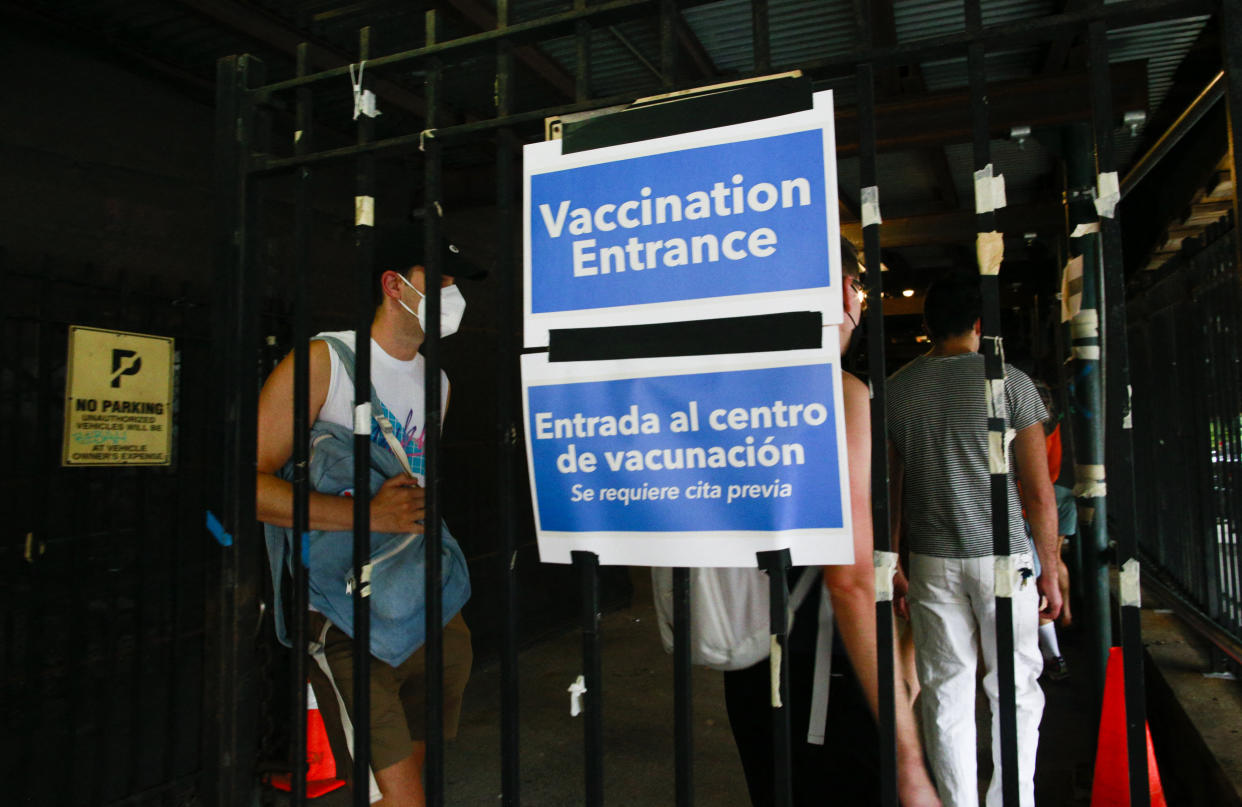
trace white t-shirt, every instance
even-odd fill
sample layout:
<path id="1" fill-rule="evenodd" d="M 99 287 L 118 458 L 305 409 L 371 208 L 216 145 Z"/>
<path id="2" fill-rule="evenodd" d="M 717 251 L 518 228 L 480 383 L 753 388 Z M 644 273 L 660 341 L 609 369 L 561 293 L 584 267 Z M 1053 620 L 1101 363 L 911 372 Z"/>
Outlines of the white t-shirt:
<path id="1" fill-rule="evenodd" d="M 395 435 L 404 447 L 413 472 L 421 479 L 425 473 L 424 443 L 425 439 L 425 359 L 420 353 L 410 360 L 399 360 L 386 353 L 376 341 L 371 339 L 372 383 L 380 400 L 372 403 L 376 412 L 382 409 L 393 425 Z M 330 349 L 331 367 L 329 388 L 318 418 L 352 430 L 354 425 L 354 387 L 335 351 Z M 317 336 L 333 336 L 354 350 L 356 344 L 354 331 L 321 333 Z M 449 393 L 449 384 L 446 374 L 441 370 L 441 410 L 442 418 Z M 373 419 L 371 440 L 380 445 L 388 445 Z"/>

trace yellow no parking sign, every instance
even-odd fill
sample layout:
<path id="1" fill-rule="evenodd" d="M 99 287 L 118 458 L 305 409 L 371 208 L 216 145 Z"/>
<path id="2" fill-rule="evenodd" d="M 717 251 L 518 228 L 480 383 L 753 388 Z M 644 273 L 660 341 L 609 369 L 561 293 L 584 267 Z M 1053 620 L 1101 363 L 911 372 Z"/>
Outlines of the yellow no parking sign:
<path id="1" fill-rule="evenodd" d="M 133 465 L 168 466 L 171 462 L 171 442 L 174 342 L 173 338 L 78 326 L 69 326 L 64 435 L 62 465 L 120 466 Z"/>

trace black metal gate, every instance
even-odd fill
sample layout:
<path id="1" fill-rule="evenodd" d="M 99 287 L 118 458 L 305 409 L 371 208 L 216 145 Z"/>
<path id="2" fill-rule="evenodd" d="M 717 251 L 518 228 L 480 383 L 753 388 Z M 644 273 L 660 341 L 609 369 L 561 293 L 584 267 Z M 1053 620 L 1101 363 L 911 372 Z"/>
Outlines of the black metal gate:
<path id="1" fill-rule="evenodd" d="M 1143 532 L 1143 551 L 1160 573 L 1156 581 L 1186 617 L 1236 664 L 1242 663 L 1242 569 L 1237 548 L 1242 528 L 1242 368 L 1239 363 L 1239 346 L 1242 342 L 1242 299 L 1235 270 L 1236 231 L 1229 216 L 1192 242 L 1166 266 L 1159 281 L 1133 295 L 1132 304 L 1140 313 L 1129 333 L 1136 359 L 1135 390 L 1136 468 L 1144 488 L 1153 494 L 1142 499 L 1142 518 L 1151 528 Z"/>
<path id="2" fill-rule="evenodd" d="M 344 164 L 354 168 L 355 253 L 352 265 L 357 330 L 367 334 L 373 309 L 365 282 L 372 262 L 377 158 L 385 155 L 412 154 L 422 169 L 420 201 L 429 245 L 438 244 L 444 163 L 457 147 L 494 151 L 502 298 L 497 380 L 500 549 L 503 591 L 505 692 L 502 759 L 505 804 L 519 804 L 517 727 L 514 559 L 515 479 L 511 474 L 519 422 L 513 393 L 515 305 L 520 296 L 515 244 L 515 129 L 550 117 L 632 102 L 634 94 L 589 98 L 590 30 L 623 19 L 650 18 L 657 26 L 661 56 L 655 93 L 681 89 L 675 67 L 675 13 L 682 4 L 671 0 L 618 0 L 590 5 L 580 0 L 560 12 L 511 24 L 511 2 L 498 0 L 494 30 L 443 40 L 436 11 L 428 12 L 421 46 L 395 53 L 372 53 L 370 28 L 360 31 L 356 64 L 312 73 L 303 47 L 296 77 L 267 84 L 261 64 L 248 56 L 223 59 L 218 71 L 218 170 L 220 217 L 219 411 L 224 418 L 219 480 L 208 503 L 234 544 L 221 557 L 220 621 L 211 673 L 221 707 L 219 725 L 206 754 L 219 761 L 213 804 L 234 804 L 253 787 L 253 718 L 244 707 L 254 699 L 247 673 L 253 664 L 248 637 L 258 598 L 253 472 L 257 380 L 252 359 L 259 345 L 257 293 L 262 287 L 258 198 L 264 182 L 277 176 L 294 178 L 294 276 L 300 278 L 308 254 L 310 181 L 323 166 Z M 1094 388 L 1095 416 L 1119 446 L 1112 488 L 1120 563 L 1128 565 L 1136 555 L 1133 482 L 1129 475 L 1128 362 L 1125 340 L 1104 341 L 1102 334 L 1126 332 L 1117 203 L 1118 199 L 1106 35 L 1110 27 L 1182 16 L 1203 4 L 1154 0 L 1072 6 L 1057 14 L 1009 23 L 985 19 L 980 0 L 966 0 L 964 33 L 927 37 L 904 47 L 878 41 L 870 3 L 856 5 L 855 48 L 798 66 L 825 87 L 844 80 L 857 92 L 861 199 L 876 205 L 862 225 L 867 266 L 879 267 L 882 236 L 876 175 L 875 71 L 914 57 L 965 56 L 970 78 L 970 122 L 976 189 L 992 180 L 987 55 L 1014 44 L 1080 36 L 1089 54 L 1090 104 L 1077 117 L 1092 124 L 1084 175 L 1073 179 L 1069 201 L 1073 223 L 1085 225 L 1072 251 L 1095 257 L 1097 270 L 1083 299 L 1098 325 L 1081 329 L 1074 356 L 1098 380 L 1102 360 L 1109 365 L 1107 400 L 1101 382 Z M 351 79 L 358 109 L 377 71 L 415 65 L 425 78 L 422 129 L 377 136 L 373 119 L 359 116 L 353 144 L 323 149 L 311 134 L 311 92 Z M 515 45 L 572 34 L 576 47 L 576 99 L 557 107 L 517 109 L 512 66 Z M 584 664 L 587 678 L 586 803 L 602 804 L 603 747 L 600 734 L 597 573 L 592 557 L 577 558 L 582 581 Z M 1121 606 L 1126 668 L 1132 804 L 1146 804 L 1141 655 L 1137 601 L 1126 601 Z M 466 59 L 494 59 L 494 118 L 449 120 L 443 100 L 447 65 Z M 977 200 L 988 378 L 1001 376 L 999 256 L 987 256 L 998 238 L 993 204 Z M 887 470 L 883 425 L 883 319 L 877 305 L 872 314 L 870 377 L 875 385 L 873 476 L 877 549 L 887 549 Z M 1012 674 L 1001 664 L 1001 722 L 1006 804 L 1018 803 Z M 880 653 L 882 756 L 886 761 L 885 804 L 895 804 L 892 727 L 891 655 Z M 1105 543 L 1103 427 L 1080 455 L 1096 475 L 1080 497 L 1096 514 L 1097 544 Z M 440 456 L 431 395 L 428 433 L 428 556 L 438 557 Z M 436 733 L 439 681 L 431 675 L 427 783 L 429 804 L 443 803 L 442 750 Z M 752 77 L 771 72 L 767 1 L 752 0 Z M 678 714 L 678 804 L 692 803 L 686 695 L 683 691 Z M 294 652 L 292 681 L 294 782 L 299 781 L 304 653 Z M 429 248 L 427 319 L 438 322 L 440 261 Z M 679 675 L 688 666 L 685 577 L 679 574 Z M 438 602 L 428 606 L 428 662 L 436 670 L 440 651 Z M 295 302 L 293 346 L 303 347 L 310 332 L 303 298 Z M 430 333 L 425 348 L 429 379 L 438 373 L 441 353 L 438 334 Z M 774 614 L 782 614 L 785 589 L 780 563 L 772 564 Z M 885 646 L 891 630 L 891 602 L 877 601 L 878 632 Z M 359 592 L 354 603 L 359 644 L 366 646 L 367 603 Z M 1004 524 L 1004 474 L 993 477 L 996 522 Z M 358 360 L 357 390 L 366 395 L 370 360 L 362 350 Z M 357 548 L 365 548 L 365 499 L 355 513 Z M 1012 636 L 1003 628 L 997 637 L 1001 658 L 1012 657 Z M 279 139 L 273 141 L 270 117 L 292 116 Z M 869 272 L 867 281 L 873 296 L 881 291 L 881 272 Z M 355 772 L 365 773 L 366 754 L 359 752 Z M 1002 595 L 997 611 L 1006 614 L 1012 603 Z M 295 535 L 307 521 L 304 512 L 295 517 Z M 438 580 L 438 570 L 429 563 L 428 580 Z M 303 411 L 294 435 L 306 431 Z M 367 796 L 360 787 L 354 798 L 363 805 Z"/>

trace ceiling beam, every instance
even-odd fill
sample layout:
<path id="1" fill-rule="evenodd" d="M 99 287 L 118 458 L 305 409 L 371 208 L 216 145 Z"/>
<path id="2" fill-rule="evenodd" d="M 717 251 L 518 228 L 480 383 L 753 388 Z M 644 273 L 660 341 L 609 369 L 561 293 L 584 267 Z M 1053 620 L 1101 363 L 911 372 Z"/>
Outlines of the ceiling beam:
<path id="1" fill-rule="evenodd" d="M 885 248 L 951 244 L 972 244 L 976 238 L 977 220 L 973 210 L 960 210 L 905 218 L 884 220 L 881 225 L 881 242 Z M 1065 210 L 1059 199 L 1039 203 L 1009 206 L 996 211 L 997 231 L 1015 235 L 1029 232 L 1044 233 L 1062 233 L 1065 228 Z M 841 235 L 854 243 L 862 243 L 861 223 L 841 223 Z"/>
<path id="2" fill-rule="evenodd" d="M 566 99 L 573 99 L 575 95 L 575 79 L 555 61 L 534 45 L 520 45 L 515 47 L 513 53 L 516 58 L 545 82 L 553 87 Z M 449 0 L 449 5 L 465 18 L 481 30 L 494 30 L 497 25 L 497 19 L 494 12 L 479 0 Z"/>
<path id="3" fill-rule="evenodd" d="M 676 38 L 701 78 L 709 79 L 718 77 L 719 72 L 697 35 L 687 22 L 679 8 L 674 8 Z"/>
<path id="4" fill-rule="evenodd" d="M 1077 35 L 1075 30 L 1067 30 L 1061 32 L 1047 44 L 1040 73 L 1045 74 L 1057 73 L 1066 68 L 1072 46 Z M 1086 0 L 1063 0 L 1059 13 L 1076 11 L 1086 6 Z"/>
<path id="5" fill-rule="evenodd" d="M 1086 120 L 1090 112 L 1089 88 L 1086 73 L 1072 72 L 988 85 L 989 125 L 993 137 L 1004 137 L 1015 125 L 1053 126 Z M 878 103 L 876 109 L 877 148 L 882 151 L 903 150 L 971 141 L 972 135 L 969 89 L 964 88 L 916 96 L 907 96 Z M 1110 65 L 1114 114 L 1119 118 L 1123 111 L 1147 108 L 1146 65 L 1137 61 Z M 856 107 L 841 107 L 836 112 L 837 151 L 840 156 L 856 154 L 858 149 L 858 116 Z"/>
<path id="6" fill-rule="evenodd" d="M 929 146 L 918 151 L 932 173 L 935 182 L 934 191 L 938 202 L 947 210 L 957 210 L 961 205 L 945 149 L 941 146 Z M 926 93 L 926 84 L 920 63 L 909 65 L 909 73 L 906 83 L 906 90 L 913 93 Z"/>
<path id="7" fill-rule="evenodd" d="M 312 39 L 306 33 L 295 28 L 280 18 L 257 7 L 232 0 L 176 0 L 183 6 L 212 22 L 294 58 L 300 43 L 307 42 L 310 62 L 315 69 L 331 69 L 354 63 L 356 59 L 353 55 Z M 396 82 L 375 76 L 373 87 L 377 96 L 419 117 L 425 117 L 426 107 L 425 98 Z"/>
<path id="8" fill-rule="evenodd" d="M 897 46 L 897 38 L 893 0 L 873 0 L 869 4 L 872 12 L 873 32 L 873 45 L 881 47 Z M 900 75 L 900 64 L 879 65 L 876 75 L 877 90 L 880 97 L 894 96 L 900 93 L 901 88 Z"/>

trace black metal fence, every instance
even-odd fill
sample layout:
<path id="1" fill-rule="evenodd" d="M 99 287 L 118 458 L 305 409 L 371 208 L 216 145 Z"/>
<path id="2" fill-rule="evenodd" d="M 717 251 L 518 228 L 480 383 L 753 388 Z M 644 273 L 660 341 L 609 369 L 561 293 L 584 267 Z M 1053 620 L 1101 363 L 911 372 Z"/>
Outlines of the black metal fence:
<path id="1" fill-rule="evenodd" d="M 252 483 L 255 437 L 253 356 L 258 344 L 256 291 L 262 286 L 255 245 L 261 241 L 257 201 L 265 179 L 293 175 L 301 196 L 320 167 L 346 164 L 356 171 L 356 323 L 360 335 L 356 385 L 361 400 L 370 385 L 366 343 L 373 306 L 364 283 L 372 262 L 376 157 L 422 153 L 422 200 L 428 245 L 438 245 L 444 163 L 456 145 L 495 145 L 498 230 L 506 238 L 515 230 L 514 130 L 552 116 L 633 101 L 633 96 L 589 98 L 590 28 L 624 19 L 650 18 L 658 27 L 661 55 L 655 93 L 681 89 L 675 68 L 675 0 L 616 0 L 592 5 L 576 1 L 570 9 L 510 26 L 510 2 L 499 0 L 495 29 L 442 41 L 437 14 L 429 11 L 422 45 L 399 53 L 371 54 L 369 29 L 359 32 L 357 92 L 365 91 L 377 70 L 416 67 L 424 77 L 423 129 L 379 135 L 364 114 L 352 145 L 319 149 L 309 130 L 311 91 L 350 75 L 346 66 L 312 73 L 301 57 L 297 77 L 265 84 L 262 65 L 247 56 L 219 62 L 217 172 L 220 209 L 219 411 L 222 415 L 220 476 L 209 503 L 236 541 L 220 558 L 219 625 L 211 674 L 222 709 L 206 754 L 216 760 L 213 804 L 235 804 L 253 785 L 253 729 L 246 671 L 251 665 L 247 620 L 257 607 L 255 504 Z M 964 32 L 897 46 L 876 42 L 870 4 L 858 5 L 857 48 L 798 66 L 828 87 L 834 78 L 851 80 L 858 92 L 862 198 L 876 199 L 874 69 L 914 58 L 969 54 L 974 171 L 991 175 L 986 58 L 989 49 L 1076 35 L 1086 42 L 1090 65 L 1092 139 L 1082 151 L 1093 168 L 1071 188 L 1075 222 L 1099 224 L 1081 249 L 1099 257 L 1088 301 L 1101 326 L 1076 355 L 1098 378 L 1103 346 L 1108 350 L 1109 409 L 1094 414 L 1124 446 L 1113 487 L 1120 504 L 1112 513 L 1120 540 L 1119 562 L 1134 555 L 1134 506 L 1122 396 L 1128 373 L 1125 340 L 1101 343 L 1101 333 L 1126 331 L 1118 221 L 1112 208 L 1100 216 L 1094 203 L 1115 176 L 1106 32 L 1116 26 L 1189 14 L 1194 3 L 1153 0 L 1091 4 L 1033 20 L 985 25 L 979 0 L 967 0 Z M 501 467 L 501 550 L 505 611 L 502 769 L 505 805 L 519 805 L 513 567 L 514 483 L 510 473 L 519 423 L 511 376 L 518 348 L 512 306 L 507 308 L 499 351 L 497 460 Z M 565 35 L 576 36 L 576 99 L 554 108 L 515 108 L 511 49 L 516 45 Z M 582 576 L 588 804 L 601 804 L 604 751 L 600 737 L 597 572 L 591 558 L 576 559 Z M 1146 804 L 1141 651 L 1137 602 L 1122 603 L 1122 638 L 1125 645 L 1132 804 Z M 444 66 L 481 55 L 495 58 L 495 117 L 449 121 L 444 108 Z M 878 306 L 873 309 L 870 376 L 876 388 L 872 421 L 878 436 L 872 453 L 877 549 L 885 550 L 887 470 L 883 439 L 883 320 Z M 428 804 L 440 805 L 445 799 L 438 718 L 440 637 L 437 601 L 428 607 L 429 727 L 427 771 Z M 434 383 L 428 383 L 428 557 L 439 558 L 440 451 Z M 895 804 L 891 656 L 882 651 L 880 674 L 884 804 Z M 1001 666 L 1001 723 L 1006 804 L 1018 803 L 1012 679 Z M 981 253 L 989 377 L 1000 376 L 999 280 Z M 294 782 L 299 781 L 305 631 L 296 633 L 292 678 Z M 690 804 L 688 692 L 679 692 L 677 803 Z M 766 1 L 753 0 L 753 65 L 749 77 L 771 72 Z M 508 242 L 500 249 L 497 273 L 509 301 L 520 299 L 516 251 Z M 862 226 L 867 266 L 879 266 L 883 228 L 876 216 Z M 429 248 L 427 316 L 438 322 L 440 261 Z M 299 278 L 306 258 L 307 214 L 300 202 L 294 226 Z M 293 109 L 297 136 L 273 141 L 270 117 Z M 366 550 L 366 497 L 359 496 L 355 517 L 357 566 Z M 425 348 L 429 379 L 438 378 L 441 355 L 438 333 L 431 332 Z M 679 575 L 677 634 L 683 652 L 687 635 L 684 575 Z M 356 595 L 357 646 L 365 647 L 367 604 L 359 588 Z M 878 632 L 885 647 L 891 630 L 891 602 L 877 602 Z M 294 347 L 304 346 L 309 332 L 302 300 L 294 314 Z M 980 203 L 977 224 L 982 243 L 996 226 L 990 207 Z M 1012 661 L 1010 623 L 1002 618 L 997 639 L 1001 657 Z M 295 416 L 295 456 L 305 456 L 305 415 Z M 778 612 L 785 589 L 780 563 L 774 564 L 773 599 Z M 1104 526 L 1103 485 L 1087 498 Z M 875 300 L 881 290 L 881 272 L 869 272 L 867 282 Z M 356 780 L 362 781 L 367 762 L 365 750 L 355 760 Z M 359 480 L 365 479 L 363 450 L 357 452 Z M 1003 474 L 992 482 L 1003 504 Z M 355 789 L 355 803 L 366 804 L 365 788 Z M 1012 604 L 1001 596 L 997 611 L 1005 615 Z M 307 519 L 299 504 L 295 533 Z M 428 564 L 428 581 L 438 581 L 438 569 Z M 360 653 L 355 664 L 366 670 L 367 655 Z M 688 653 L 678 652 L 679 667 L 688 665 Z M 355 726 L 365 736 L 365 718 Z"/>
<path id="2" fill-rule="evenodd" d="M 0 765 L 5 803 L 49 805 L 125 804 L 174 806 L 194 803 L 203 773 L 204 684 L 207 592 L 216 586 L 207 571 L 211 548 L 202 536 L 202 495 L 209 468 L 204 427 L 213 417 L 204 400 L 211 381 L 208 372 L 207 310 L 202 301 L 155 278 L 102 272 L 88 265 L 14 264 L 0 256 L 0 434 L 8 459 L 0 473 L 0 494 L 5 512 L 0 553 Z M 60 467 L 68 325 L 73 324 L 173 336 L 176 341 L 173 464 L 157 468 Z"/>
<path id="3" fill-rule="evenodd" d="M 1143 553 L 1161 573 L 1157 579 L 1200 629 L 1237 663 L 1242 645 L 1242 567 L 1237 548 L 1242 529 L 1242 302 L 1236 265 L 1236 230 L 1229 216 L 1190 244 L 1162 270 L 1162 279 L 1133 295 L 1130 306 L 1136 314 L 1129 335 L 1135 360 L 1134 399 L 1135 462 L 1140 485 L 1148 494 L 1140 499 Z"/>

